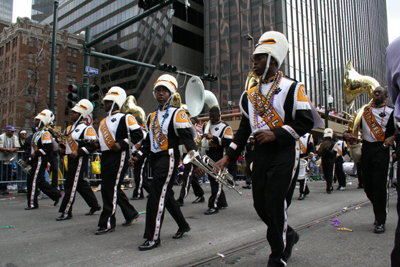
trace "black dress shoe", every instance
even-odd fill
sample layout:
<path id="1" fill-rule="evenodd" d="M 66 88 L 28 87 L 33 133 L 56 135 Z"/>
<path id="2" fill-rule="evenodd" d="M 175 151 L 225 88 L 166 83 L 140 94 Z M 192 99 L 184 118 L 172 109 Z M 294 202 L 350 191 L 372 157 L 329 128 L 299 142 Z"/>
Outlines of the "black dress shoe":
<path id="1" fill-rule="evenodd" d="M 183 206 L 184 205 L 184 201 L 180 199 L 177 199 L 176 202 L 177 202 L 179 206 Z"/>
<path id="2" fill-rule="evenodd" d="M 59 203 L 60 197 L 54 201 L 54 206 L 55 206 Z"/>
<path id="3" fill-rule="evenodd" d="M 140 251 L 141 250 L 149 250 L 157 247 L 161 245 L 161 244 L 160 240 L 146 240 L 143 244 L 138 247 Z"/>
<path id="4" fill-rule="evenodd" d="M 284 251 L 283 254 L 286 260 L 287 261 L 291 256 L 293 247 L 299 240 L 299 234 L 295 232 L 293 238 L 290 243 L 288 242 Z"/>
<path id="5" fill-rule="evenodd" d="M 300 194 L 299 198 L 297 199 L 302 200 L 305 198 L 305 194 Z"/>
<path id="6" fill-rule="evenodd" d="M 25 210 L 29 210 L 38 209 L 38 207 L 29 207 L 31 206 L 27 207 L 26 206 Z"/>
<path id="7" fill-rule="evenodd" d="M 327 194 L 331 194 L 331 190 L 327 190 Z"/>
<path id="8" fill-rule="evenodd" d="M 61 221 L 71 219 L 73 217 L 72 214 L 63 214 L 59 217 L 55 219 L 58 221 Z"/>
<path id="9" fill-rule="evenodd" d="M 200 203 L 204 203 L 205 201 L 204 196 L 200 196 L 196 198 L 197 199 L 192 202 L 193 204 Z"/>
<path id="10" fill-rule="evenodd" d="M 143 195 L 142 197 L 138 197 L 136 196 L 129 199 L 132 200 L 138 200 L 143 199 Z"/>
<path id="11" fill-rule="evenodd" d="M 95 233 L 96 235 L 100 235 L 109 233 L 115 231 L 115 229 L 113 228 L 108 229 L 103 227 L 100 227 Z"/>
<path id="12" fill-rule="evenodd" d="M 123 223 L 122 222 L 122 226 L 127 226 L 131 225 L 132 221 L 138 218 L 139 217 L 139 213 L 137 211 L 136 214 L 131 218 L 133 219 L 127 220 Z"/>
<path id="13" fill-rule="evenodd" d="M 178 232 L 177 230 L 176 234 L 173 235 L 173 239 L 178 239 L 182 238 L 183 235 L 191 230 L 190 226 L 188 226 L 188 227 L 182 230 L 178 229 Z"/>
<path id="14" fill-rule="evenodd" d="M 224 205 L 226 206 L 218 206 L 218 209 L 224 209 L 228 208 L 228 205 Z"/>
<path id="15" fill-rule="evenodd" d="M 85 215 L 93 215 L 96 211 L 100 211 L 101 210 L 101 206 L 99 204 L 97 207 L 93 208 L 90 209 L 89 212 L 85 213 Z"/>
<path id="16" fill-rule="evenodd" d="M 380 234 L 381 233 L 385 232 L 385 225 L 383 224 L 376 224 L 374 231 L 374 233 Z"/>
<path id="17" fill-rule="evenodd" d="M 251 189 L 251 185 L 244 185 L 246 186 L 242 186 L 242 188 L 247 189 Z"/>
<path id="18" fill-rule="evenodd" d="M 219 212 L 218 209 L 212 208 L 209 209 L 205 212 L 204 213 L 205 215 L 209 215 L 218 213 Z"/>

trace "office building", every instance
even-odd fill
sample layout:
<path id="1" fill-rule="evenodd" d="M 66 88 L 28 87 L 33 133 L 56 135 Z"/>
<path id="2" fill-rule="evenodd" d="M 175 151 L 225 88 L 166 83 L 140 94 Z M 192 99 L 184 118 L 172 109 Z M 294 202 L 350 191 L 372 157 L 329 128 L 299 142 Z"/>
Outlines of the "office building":
<path id="1" fill-rule="evenodd" d="M 10 23 L 12 22 L 13 4 L 13 0 L 3 0 L 1 1 L 0 2 L 0 20 L 6 21 L 6 22 Z"/>

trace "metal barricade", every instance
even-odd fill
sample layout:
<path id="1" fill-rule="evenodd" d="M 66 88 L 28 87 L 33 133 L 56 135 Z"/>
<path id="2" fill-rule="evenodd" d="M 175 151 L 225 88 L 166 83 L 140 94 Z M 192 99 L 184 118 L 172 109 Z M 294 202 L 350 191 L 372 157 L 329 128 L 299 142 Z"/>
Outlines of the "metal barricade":
<path id="1" fill-rule="evenodd" d="M 13 157 L 16 161 L 20 160 L 24 161 L 24 151 L 20 151 L 12 153 L 6 156 L 2 152 L 0 158 L 0 173 L 1 177 L 0 182 L 0 189 L 7 192 L 7 186 L 13 190 L 22 189 L 26 189 L 26 185 L 27 175 L 22 169 L 16 162 L 11 160 Z"/>

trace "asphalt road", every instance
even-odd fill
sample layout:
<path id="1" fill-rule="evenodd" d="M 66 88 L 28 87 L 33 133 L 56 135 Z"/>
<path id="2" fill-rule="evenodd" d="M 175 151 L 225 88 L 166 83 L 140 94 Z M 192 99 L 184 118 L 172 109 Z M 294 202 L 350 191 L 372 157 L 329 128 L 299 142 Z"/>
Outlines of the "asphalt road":
<path id="1" fill-rule="evenodd" d="M 26 203 L 26 194 L 17 194 L 0 198 L 0 236 L 2 243 L 0 250 L 0 266 L 14 267 L 19 266 L 137 266 L 218 266 L 229 265 L 252 266 L 266 266 L 269 252 L 269 245 L 265 241 L 253 246 L 248 245 L 265 238 L 266 227 L 258 217 L 252 205 L 251 190 L 241 189 L 243 197 L 231 190 L 225 189 L 229 207 L 214 215 L 204 215 L 207 204 L 190 204 L 195 198 L 191 191 L 182 208 L 183 213 L 190 225 L 192 230 L 179 240 L 171 239 L 178 228 L 170 215 L 166 211 L 161 237 L 161 246 L 151 251 L 140 251 L 136 248 L 144 242 L 143 235 L 146 214 L 142 214 L 130 227 L 121 227 L 124 219 L 120 210 L 116 211 L 117 223 L 116 231 L 102 236 L 94 235 L 100 213 L 90 216 L 83 215 L 90 209 L 78 194 L 74 207 L 73 219 L 59 222 L 54 219 L 59 216 L 58 209 L 50 199 L 40 200 L 38 210 L 25 211 Z M 395 204 L 397 200 L 394 189 L 390 189 L 391 195 L 386 233 L 379 235 L 373 233 L 373 212 L 363 190 L 356 189 L 356 180 L 349 179 L 346 191 L 335 191 L 330 195 L 325 194 L 325 183 L 321 181 L 309 183 L 311 194 L 302 201 L 297 200 L 298 190 L 294 194 L 292 204 L 289 209 L 289 224 L 298 229 L 301 236 L 299 243 L 295 246 L 293 254 L 288 266 L 390 266 L 390 253 L 393 247 L 394 234 L 397 218 Z M 332 214 L 340 215 L 334 218 L 340 221 L 339 227 L 347 227 L 354 232 L 339 231 L 330 222 Z M 146 200 L 130 201 L 138 211 L 145 212 Z M 204 184 L 203 188 L 208 198 L 210 194 L 210 184 Z M 132 188 L 124 192 L 131 198 Z M 101 203 L 100 191 L 95 193 Z M 343 208 L 350 208 L 350 211 L 342 212 Z M 238 252 L 231 252 L 239 247 Z M 176 193 L 180 189 L 175 187 Z"/>

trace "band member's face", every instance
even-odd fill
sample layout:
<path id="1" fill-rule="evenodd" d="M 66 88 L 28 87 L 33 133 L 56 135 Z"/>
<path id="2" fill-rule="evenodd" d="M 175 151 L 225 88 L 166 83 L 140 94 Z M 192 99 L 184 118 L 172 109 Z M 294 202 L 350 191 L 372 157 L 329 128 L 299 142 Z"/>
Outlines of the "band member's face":
<path id="1" fill-rule="evenodd" d="M 105 100 L 104 103 L 104 108 L 106 112 L 109 112 L 113 104 L 113 101 L 109 100 Z"/>
<path id="2" fill-rule="evenodd" d="M 373 94 L 373 100 L 375 105 L 379 105 L 384 103 L 386 99 L 386 93 L 385 89 L 381 87 L 378 87 L 374 89 Z"/>
<path id="3" fill-rule="evenodd" d="M 41 123 L 40 119 L 35 119 L 35 126 L 38 127 L 39 127 L 40 121 Z"/>
<path id="4" fill-rule="evenodd" d="M 160 86 L 155 89 L 156 99 L 157 100 L 159 104 L 165 104 L 167 102 L 171 95 L 170 91 L 164 86 Z"/>
<path id="5" fill-rule="evenodd" d="M 251 57 L 251 59 L 253 63 L 253 69 L 255 74 L 260 77 L 262 76 L 265 70 L 268 57 L 266 54 L 256 54 Z"/>
<path id="6" fill-rule="evenodd" d="M 213 124 L 217 123 L 220 119 L 220 116 L 218 112 L 210 112 L 209 115 L 210 120 L 212 124 Z"/>
<path id="7" fill-rule="evenodd" d="M 81 114 L 73 110 L 71 110 L 70 113 L 70 117 L 71 121 L 75 122 L 80 116 Z"/>

